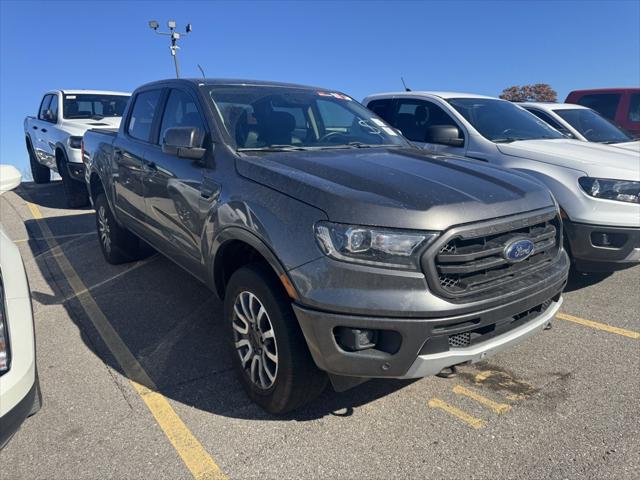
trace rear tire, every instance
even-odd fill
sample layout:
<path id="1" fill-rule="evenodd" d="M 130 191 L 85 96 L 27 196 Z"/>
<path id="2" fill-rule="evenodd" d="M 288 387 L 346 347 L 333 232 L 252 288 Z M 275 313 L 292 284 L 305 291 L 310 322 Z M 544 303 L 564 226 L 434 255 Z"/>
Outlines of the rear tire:
<path id="1" fill-rule="evenodd" d="M 96 214 L 96 226 L 98 234 L 98 240 L 105 259 L 108 263 L 116 265 L 133 261 L 140 259 L 143 255 L 140 240 L 128 230 L 117 223 L 106 198 L 105 194 L 101 191 L 98 195 L 94 203 Z"/>
<path id="2" fill-rule="evenodd" d="M 49 168 L 39 163 L 31 145 L 31 144 L 27 139 L 27 147 L 29 158 L 31 171 L 33 179 L 36 184 L 45 184 L 50 182 L 51 178 L 51 174 Z"/>
<path id="3" fill-rule="evenodd" d="M 67 160 L 63 153 L 61 158 L 58 163 L 58 168 L 60 176 L 61 176 L 67 205 L 70 208 L 77 208 L 87 206 L 89 203 L 88 191 L 85 183 L 73 179 L 70 175 L 67 168 Z"/>
<path id="4" fill-rule="evenodd" d="M 327 375 L 316 367 L 291 306 L 291 302 L 277 278 L 268 265 L 260 263 L 242 267 L 231 276 L 225 294 L 224 316 L 232 351 L 232 359 L 235 371 L 249 397 L 266 411 L 273 414 L 284 414 L 313 400 L 323 391 L 327 383 Z"/>

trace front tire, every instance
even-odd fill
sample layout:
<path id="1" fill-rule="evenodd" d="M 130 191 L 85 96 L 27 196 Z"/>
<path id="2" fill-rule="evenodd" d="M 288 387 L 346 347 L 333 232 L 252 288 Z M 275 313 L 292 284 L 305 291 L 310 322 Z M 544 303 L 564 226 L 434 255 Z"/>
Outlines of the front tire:
<path id="1" fill-rule="evenodd" d="M 31 171 L 33 179 L 36 184 L 45 184 L 50 182 L 51 178 L 51 174 L 49 168 L 39 163 L 29 140 L 27 140 L 27 147 L 29 158 Z"/>
<path id="2" fill-rule="evenodd" d="M 273 414 L 283 414 L 314 400 L 324 389 L 328 380 L 326 374 L 317 368 L 309 352 L 304 338 L 283 287 L 269 266 L 260 263 L 242 267 L 231 276 L 226 290 L 224 314 L 232 350 L 233 363 L 236 373 L 249 397 L 266 411 Z"/>
<path id="3" fill-rule="evenodd" d="M 142 252 L 141 241 L 128 230 L 117 223 L 106 198 L 105 194 L 101 191 L 98 195 L 94 203 L 96 215 L 96 226 L 98 234 L 98 239 L 104 257 L 107 262 L 115 265 L 134 261 L 139 259 L 143 256 Z"/>
<path id="4" fill-rule="evenodd" d="M 67 161 L 63 154 L 63 156 L 58 163 L 58 169 L 62 180 L 67 206 L 70 208 L 78 208 L 86 206 L 89 204 L 89 198 L 87 189 L 85 183 L 74 180 L 70 175 L 67 166 Z"/>

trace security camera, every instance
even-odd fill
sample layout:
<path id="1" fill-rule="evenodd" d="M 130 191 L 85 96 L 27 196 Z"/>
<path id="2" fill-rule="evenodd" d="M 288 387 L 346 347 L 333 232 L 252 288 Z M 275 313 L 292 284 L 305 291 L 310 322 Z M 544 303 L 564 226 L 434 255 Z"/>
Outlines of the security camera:
<path id="1" fill-rule="evenodd" d="M 175 29 L 176 27 L 176 22 L 175 20 L 171 20 L 167 22 L 167 25 L 169 29 Z"/>
<path id="2" fill-rule="evenodd" d="M 186 33 L 190 33 L 192 30 L 192 26 L 189 22 L 189 24 L 187 24 L 185 29 Z"/>
<path id="3" fill-rule="evenodd" d="M 159 28 L 159 24 L 156 20 L 152 20 L 148 22 L 150 28 L 154 30 L 156 30 Z"/>

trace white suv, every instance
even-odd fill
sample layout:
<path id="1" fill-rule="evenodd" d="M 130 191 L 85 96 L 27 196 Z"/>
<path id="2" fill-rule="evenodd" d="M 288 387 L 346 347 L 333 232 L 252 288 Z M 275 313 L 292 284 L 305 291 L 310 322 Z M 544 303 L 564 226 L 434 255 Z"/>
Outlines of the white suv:
<path id="1" fill-rule="evenodd" d="M 88 204 L 88 198 L 84 180 L 84 169 L 81 152 L 82 137 L 88 129 L 109 129 L 118 128 L 130 94 L 121 92 L 86 90 L 56 90 L 45 93 L 41 102 L 37 117 L 27 116 L 24 122 L 25 136 L 32 174 L 35 183 L 48 183 L 51 178 L 50 170 L 57 171 L 62 178 L 68 207 L 80 207 Z"/>
<path id="2" fill-rule="evenodd" d="M 518 169 L 538 179 L 550 189 L 559 203 L 564 221 L 568 249 L 577 268 L 583 271 L 611 270 L 640 262 L 640 157 L 637 153 L 615 147 L 569 139 L 523 108 L 508 101 L 479 95 L 445 92 L 398 92 L 373 95 L 364 99 L 363 103 L 391 125 L 399 129 L 408 139 L 430 151 L 464 156 L 504 167 Z"/>
<path id="3" fill-rule="evenodd" d="M 640 140 L 636 140 L 629 134 L 595 111 L 585 106 L 574 104 L 531 102 L 525 102 L 518 104 L 568 137 L 583 141 L 600 143 L 623 148 L 640 153 Z"/>

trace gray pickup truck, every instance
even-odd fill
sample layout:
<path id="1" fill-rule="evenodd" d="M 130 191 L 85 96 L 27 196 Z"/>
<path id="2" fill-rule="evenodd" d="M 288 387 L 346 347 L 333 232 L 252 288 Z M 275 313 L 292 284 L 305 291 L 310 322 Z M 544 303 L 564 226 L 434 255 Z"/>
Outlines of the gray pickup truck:
<path id="1" fill-rule="evenodd" d="M 270 413 L 285 413 L 315 398 L 329 380 L 339 392 L 370 378 L 419 378 L 465 362 L 476 362 L 517 343 L 547 326 L 560 306 L 570 262 L 562 246 L 562 227 L 557 205 L 546 187 L 525 175 L 453 156 L 429 154 L 412 146 L 397 131 L 348 96 L 332 90 L 268 82 L 199 79 L 161 81 L 141 86 L 132 96 L 118 131 L 87 131 L 83 143 L 86 181 L 95 210 L 101 248 L 108 263 L 119 263 L 138 259 L 142 246 L 149 244 L 208 285 L 224 302 L 224 325 L 239 378 L 251 398 Z"/>

